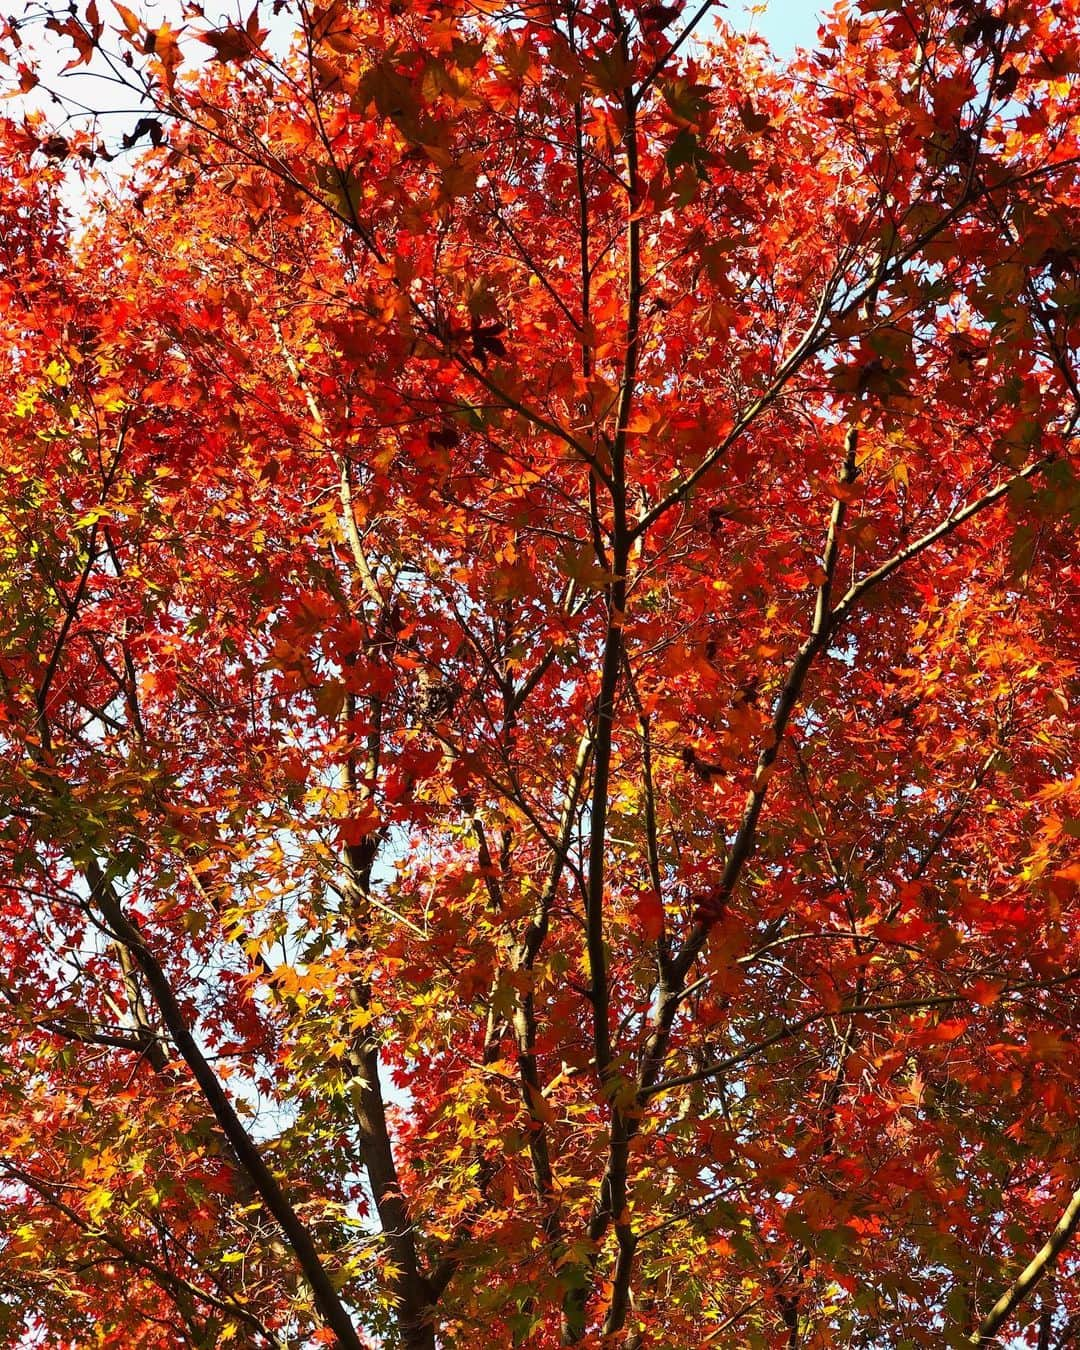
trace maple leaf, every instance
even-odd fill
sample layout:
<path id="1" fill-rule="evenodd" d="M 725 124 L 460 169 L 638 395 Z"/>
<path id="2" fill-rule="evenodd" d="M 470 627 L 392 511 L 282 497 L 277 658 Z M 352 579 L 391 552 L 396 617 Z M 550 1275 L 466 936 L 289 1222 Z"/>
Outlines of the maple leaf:
<path id="1" fill-rule="evenodd" d="M 1053 1288 L 1052 1340 L 1080 1303 L 1072 1241 L 1080 952 L 1076 417 L 1078 47 L 1075 4 L 1010 0 L 1007 19 L 974 0 L 869 0 L 822 17 L 817 43 L 789 63 L 724 23 L 695 41 L 696 6 L 584 2 L 554 23 L 550 6 L 391 0 L 272 8 L 299 31 L 273 42 L 257 14 L 212 22 L 193 0 L 175 29 L 116 6 L 119 54 L 108 70 L 136 101 L 119 143 L 160 149 L 93 182 L 100 139 L 9 23 L 0 40 L 18 89 L 0 131 L 0 351 L 0 953 L 0 1165 L 4 1336 L 11 1342 L 174 1348 L 182 1340 L 368 1345 L 610 1345 L 1003 1343 L 1023 1333 L 1030 1287 Z M 93 0 L 78 0 L 46 26 L 77 68 L 97 59 L 104 28 Z M 214 58 L 180 73 L 189 34 Z M 55 127 L 33 100 L 56 85 Z"/>
<path id="2" fill-rule="evenodd" d="M 97 47 L 93 31 L 95 26 L 100 30 L 100 25 L 95 25 L 96 9 L 93 14 L 87 13 L 87 25 L 83 24 L 79 18 L 73 16 L 61 21 L 50 17 L 45 24 L 48 29 L 71 39 L 76 48 L 77 56 L 64 67 L 64 72 L 69 71 L 83 64 L 89 64 Z"/>
<path id="3" fill-rule="evenodd" d="M 470 330 L 470 342 L 473 355 L 483 366 L 487 365 L 488 359 L 492 356 L 503 358 L 507 356 L 507 349 L 500 335 L 506 331 L 505 325 L 500 322 L 485 324 L 473 315 Z"/>
<path id="4" fill-rule="evenodd" d="M 654 892 L 644 892 L 635 903 L 632 910 L 645 937 L 650 940 L 655 940 L 662 933 L 664 925 L 664 914 L 662 902 Z"/>
<path id="5" fill-rule="evenodd" d="M 214 59 L 223 64 L 235 63 L 242 64 L 255 56 L 270 31 L 258 25 L 258 6 L 252 9 L 244 27 L 231 23 L 218 30 L 198 34 L 199 40 L 214 49 Z"/>
<path id="6" fill-rule="evenodd" d="M 131 133 L 125 133 L 122 138 L 122 144 L 124 148 L 129 148 L 136 144 L 144 135 L 148 136 L 152 145 L 157 146 L 161 144 L 164 134 L 162 123 L 157 118 L 139 118 Z"/>
<path id="7" fill-rule="evenodd" d="M 665 29 L 679 17 L 681 10 L 678 6 L 659 4 L 651 4 L 641 9 L 640 20 L 644 29 L 659 32 Z"/>

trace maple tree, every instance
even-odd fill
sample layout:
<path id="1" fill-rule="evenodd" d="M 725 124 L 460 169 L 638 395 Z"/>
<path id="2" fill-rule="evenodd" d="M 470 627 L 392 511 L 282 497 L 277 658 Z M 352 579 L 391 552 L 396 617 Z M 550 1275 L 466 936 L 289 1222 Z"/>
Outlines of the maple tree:
<path id="1" fill-rule="evenodd" d="M 1080 1326 L 1080 1122 L 1076 551 L 1080 317 L 1080 9 L 1074 0 L 864 0 L 823 20 L 816 48 L 783 64 L 703 6 L 572 0 L 282 3 L 215 26 L 194 3 L 170 22 L 92 3 L 12 16 L 2 46 L 11 85 L 26 98 L 46 88 L 34 34 L 127 89 L 134 111 L 108 118 L 9 116 L 0 135 L 2 342 L 0 729 L 0 1333 L 7 1344 L 66 1346 L 869 1346 L 1070 1344 Z M 98 205 L 74 228 L 64 185 L 81 172 Z"/>

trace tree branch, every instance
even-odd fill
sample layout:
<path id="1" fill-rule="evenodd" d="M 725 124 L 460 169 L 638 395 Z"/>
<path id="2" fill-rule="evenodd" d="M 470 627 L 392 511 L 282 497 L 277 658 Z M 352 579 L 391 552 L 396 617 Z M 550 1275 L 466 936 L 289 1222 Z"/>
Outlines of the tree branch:
<path id="1" fill-rule="evenodd" d="M 1080 1226 L 1080 1188 L 1074 1193 L 1050 1236 L 1036 1255 L 1005 1291 L 983 1319 L 968 1343 L 977 1347 L 989 1346 L 995 1341 L 999 1330 L 1052 1267 L 1063 1250 Z"/>
<path id="2" fill-rule="evenodd" d="M 242 1168 L 246 1172 L 264 1204 L 279 1224 L 313 1293 L 316 1304 L 327 1326 L 334 1331 L 345 1350 L 363 1350 L 360 1338 L 326 1270 L 310 1234 L 247 1131 L 190 1030 L 164 970 L 147 945 L 140 929 L 124 912 L 119 899 L 97 860 L 91 860 L 84 868 L 93 899 L 118 941 L 122 942 L 140 968 L 176 1048 L 189 1067 Z"/>
<path id="3" fill-rule="evenodd" d="M 63 1200 L 53 1187 L 7 1159 L 0 1158 L 0 1171 L 33 1191 L 50 1206 L 76 1226 L 89 1239 L 99 1241 L 133 1267 L 144 1271 L 161 1287 L 175 1298 L 181 1291 L 217 1310 L 246 1324 L 276 1349 L 282 1344 L 251 1311 L 232 1297 L 219 1297 L 141 1253 L 138 1249 L 121 1237 L 91 1224 Z"/>

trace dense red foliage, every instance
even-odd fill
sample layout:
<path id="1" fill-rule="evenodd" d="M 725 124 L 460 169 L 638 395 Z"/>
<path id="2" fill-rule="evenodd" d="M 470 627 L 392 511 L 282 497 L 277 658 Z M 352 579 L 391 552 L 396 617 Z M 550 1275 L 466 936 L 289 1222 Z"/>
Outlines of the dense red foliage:
<path id="1" fill-rule="evenodd" d="M 827 21 L 815 50 L 785 65 L 696 6 L 569 0 L 286 3 L 214 29 L 198 9 L 158 25 L 103 3 L 12 22 L 4 49 L 13 86 L 36 99 L 35 41 L 128 84 L 132 109 L 114 124 L 30 115 L 0 124 L 0 595 L 0 1340 L 54 1347 L 383 1346 L 874 1347 L 1069 1343 L 1080 1323 L 1080 1265 L 1068 1242 L 1080 1214 L 1080 1095 L 1076 477 L 1080 327 L 1080 11 L 1075 0 L 866 0 Z M 75 231 L 60 204 L 112 154 L 97 206 Z M 1060 1219 L 1059 1234 L 1024 1284 L 1013 1281 Z"/>

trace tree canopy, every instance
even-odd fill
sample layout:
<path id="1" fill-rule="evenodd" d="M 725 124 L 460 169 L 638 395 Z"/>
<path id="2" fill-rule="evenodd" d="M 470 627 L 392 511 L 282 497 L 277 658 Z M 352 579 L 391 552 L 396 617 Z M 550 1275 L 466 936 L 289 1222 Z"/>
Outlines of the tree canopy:
<path id="1" fill-rule="evenodd" d="M 1069 1346 L 1080 1330 L 1080 1004 L 1077 453 L 1080 388 L 1080 7 L 1075 0 L 860 0 L 824 18 L 815 47 L 782 63 L 712 6 L 635 0 L 282 0 L 220 22 L 191 0 L 171 15 L 82 0 L 10 14 L 0 44 L 9 101 L 0 129 L 0 946 L 0 1337 L 7 1346 L 98 1347 L 769 1347 Z M 88 73 L 71 95 L 41 51 Z"/>

